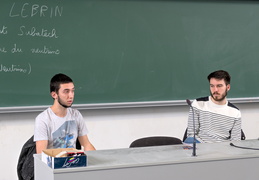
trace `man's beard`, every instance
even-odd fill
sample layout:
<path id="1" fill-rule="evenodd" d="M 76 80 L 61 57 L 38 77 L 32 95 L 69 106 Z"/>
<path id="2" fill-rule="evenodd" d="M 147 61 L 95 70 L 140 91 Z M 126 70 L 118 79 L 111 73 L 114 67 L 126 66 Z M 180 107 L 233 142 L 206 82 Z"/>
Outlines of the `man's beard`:
<path id="1" fill-rule="evenodd" d="M 227 94 L 228 91 L 226 90 L 224 94 L 223 93 L 221 98 L 216 98 L 218 97 L 215 98 L 213 94 L 210 92 L 211 96 L 214 100 L 219 102 L 224 100 L 226 98 Z"/>
<path id="2" fill-rule="evenodd" d="M 72 106 L 72 104 L 69 106 L 65 105 L 59 97 L 58 95 L 58 101 L 61 106 L 65 108 L 68 108 Z"/>

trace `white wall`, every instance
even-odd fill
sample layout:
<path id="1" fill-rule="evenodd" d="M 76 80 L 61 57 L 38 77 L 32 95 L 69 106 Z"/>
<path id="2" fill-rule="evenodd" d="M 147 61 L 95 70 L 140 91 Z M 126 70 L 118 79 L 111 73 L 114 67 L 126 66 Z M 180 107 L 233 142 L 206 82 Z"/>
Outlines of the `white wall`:
<path id="1" fill-rule="evenodd" d="M 171 107 L 160 107 L 138 108 L 113 109 L 93 110 L 85 110 L 81 112 L 85 118 L 88 128 L 90 132 L 89 137 L 92 142 L 97 149 L 105 149 L 128 148 L 131 142 L 136 139 L 144 136 L 163 135 L 174 136 L 182 139 L 187 123 L 188 110 L 189 110 L 187 106 L 173 106 Z M 0 114 L 0 131 L 1 161 L 0 165 L 1 173 L 0 180 L 13 180 L 18 179 L 17 177 L 16 168 L 19 155 L 23 144 L 32 136 L 34 128 L 34 119 L 38 113 L 24 113 Z M 242 113 L 243 129 L 248 139 L 254 139 L 259 137 L 259 103 L 251 103 L 247 104 L 237 104 Z"/>

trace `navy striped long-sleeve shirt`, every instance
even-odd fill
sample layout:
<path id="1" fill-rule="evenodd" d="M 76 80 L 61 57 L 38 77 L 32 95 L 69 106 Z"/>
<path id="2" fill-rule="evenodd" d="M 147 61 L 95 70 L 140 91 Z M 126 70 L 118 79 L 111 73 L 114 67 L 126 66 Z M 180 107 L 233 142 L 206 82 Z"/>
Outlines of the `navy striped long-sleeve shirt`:
<path id="1" fill-rule="evenodd" d="M 241 113 L 238 108 L 231 103 L 227 101 L 226 105 L 218 105 L 214 103 L 210 100 L 210 96 L 207 97 L 199 98 L 193 101 L 192 105 L 194 110 L 195 125 L 196 139 L 203 143 L 209 143 L 226 141 L 233 140 L 241 140 Z M 190 108 L 189 116 L 188 121 L 188 128 L 187 137 L 193 137 L 194 132 L 193 123 L 193 117 L 192 108 Z"/>

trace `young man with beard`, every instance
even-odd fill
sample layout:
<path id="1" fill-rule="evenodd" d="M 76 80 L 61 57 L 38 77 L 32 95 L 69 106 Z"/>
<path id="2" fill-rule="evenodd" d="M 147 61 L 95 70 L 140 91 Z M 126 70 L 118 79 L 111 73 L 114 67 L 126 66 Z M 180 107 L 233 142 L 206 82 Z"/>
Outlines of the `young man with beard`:
<path id="1" fill-rule="evenodd" d="M 75 89 L 74 84 L 71 78 L 63 74 L 57 74 L 50 80 L 50 92 L 52 97 L 54 101 L 53 105 L 41 113 L 36 117 L 34 135 L 34 140 L 36 143 L 36 152 L 41 153 L 43 149 L 62 148 L 76 148 L 76 142 L 77 138 L 85 150 L 95 150 L 94 146 L 90 142 L 87 135 L 88 131 L 83 118 L 81 114 L 78 110 L 71 108 L 73 102 Z"/>
<path id="2" fill-rule="evenodd" d="M 230 80 L 231 78 L 227 71 L 219 70 L 208 75 L 208 79 L 210 86 L 210 96 L 206 97 L 199 98 L 193 101 L 192 104 L 194 110 L 195 132 L 196 140 L 197 142 L 206 143 L 219 142 L 233 140 L 241 140 L 241 114 L 238 108 L 232 104 L 227 100 L 227 94 L 230 89 Z M 190 108 L 188 123 L 187 137 L 185 141 L 187 143 L 192 143 L 193 141 L 194 130 L 193 127 L 193 115 L 192 108 Z"/>

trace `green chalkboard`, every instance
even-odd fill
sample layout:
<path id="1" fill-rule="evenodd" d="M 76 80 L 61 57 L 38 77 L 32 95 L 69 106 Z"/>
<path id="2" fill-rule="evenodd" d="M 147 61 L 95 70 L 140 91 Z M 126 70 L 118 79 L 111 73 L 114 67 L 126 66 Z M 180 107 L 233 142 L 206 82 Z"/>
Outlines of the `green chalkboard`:
<path id="1" fill-rule="evenodd" d="M 187 1 L 159 0 L 38 0 L 2 0 L 0 8 L 0 92 L 1 96 L 0 107 L 40 106 L 52 104 L 52 100 L 49 94 L 49 81 L 54 74 L 62 72 L 72 77 L 76 86 L 76 95 L 75 104 L 166 101 L 183 100 L 208 95 L 209 89 L 206 77 L 212 71 L 222 69 L 229 71 L 232 76 L 232 87 L 228 97 L 236 98 L 259 97 L 259 85 L 258 81 L 259 73 L 259 3 L 255 1 Z"/>

